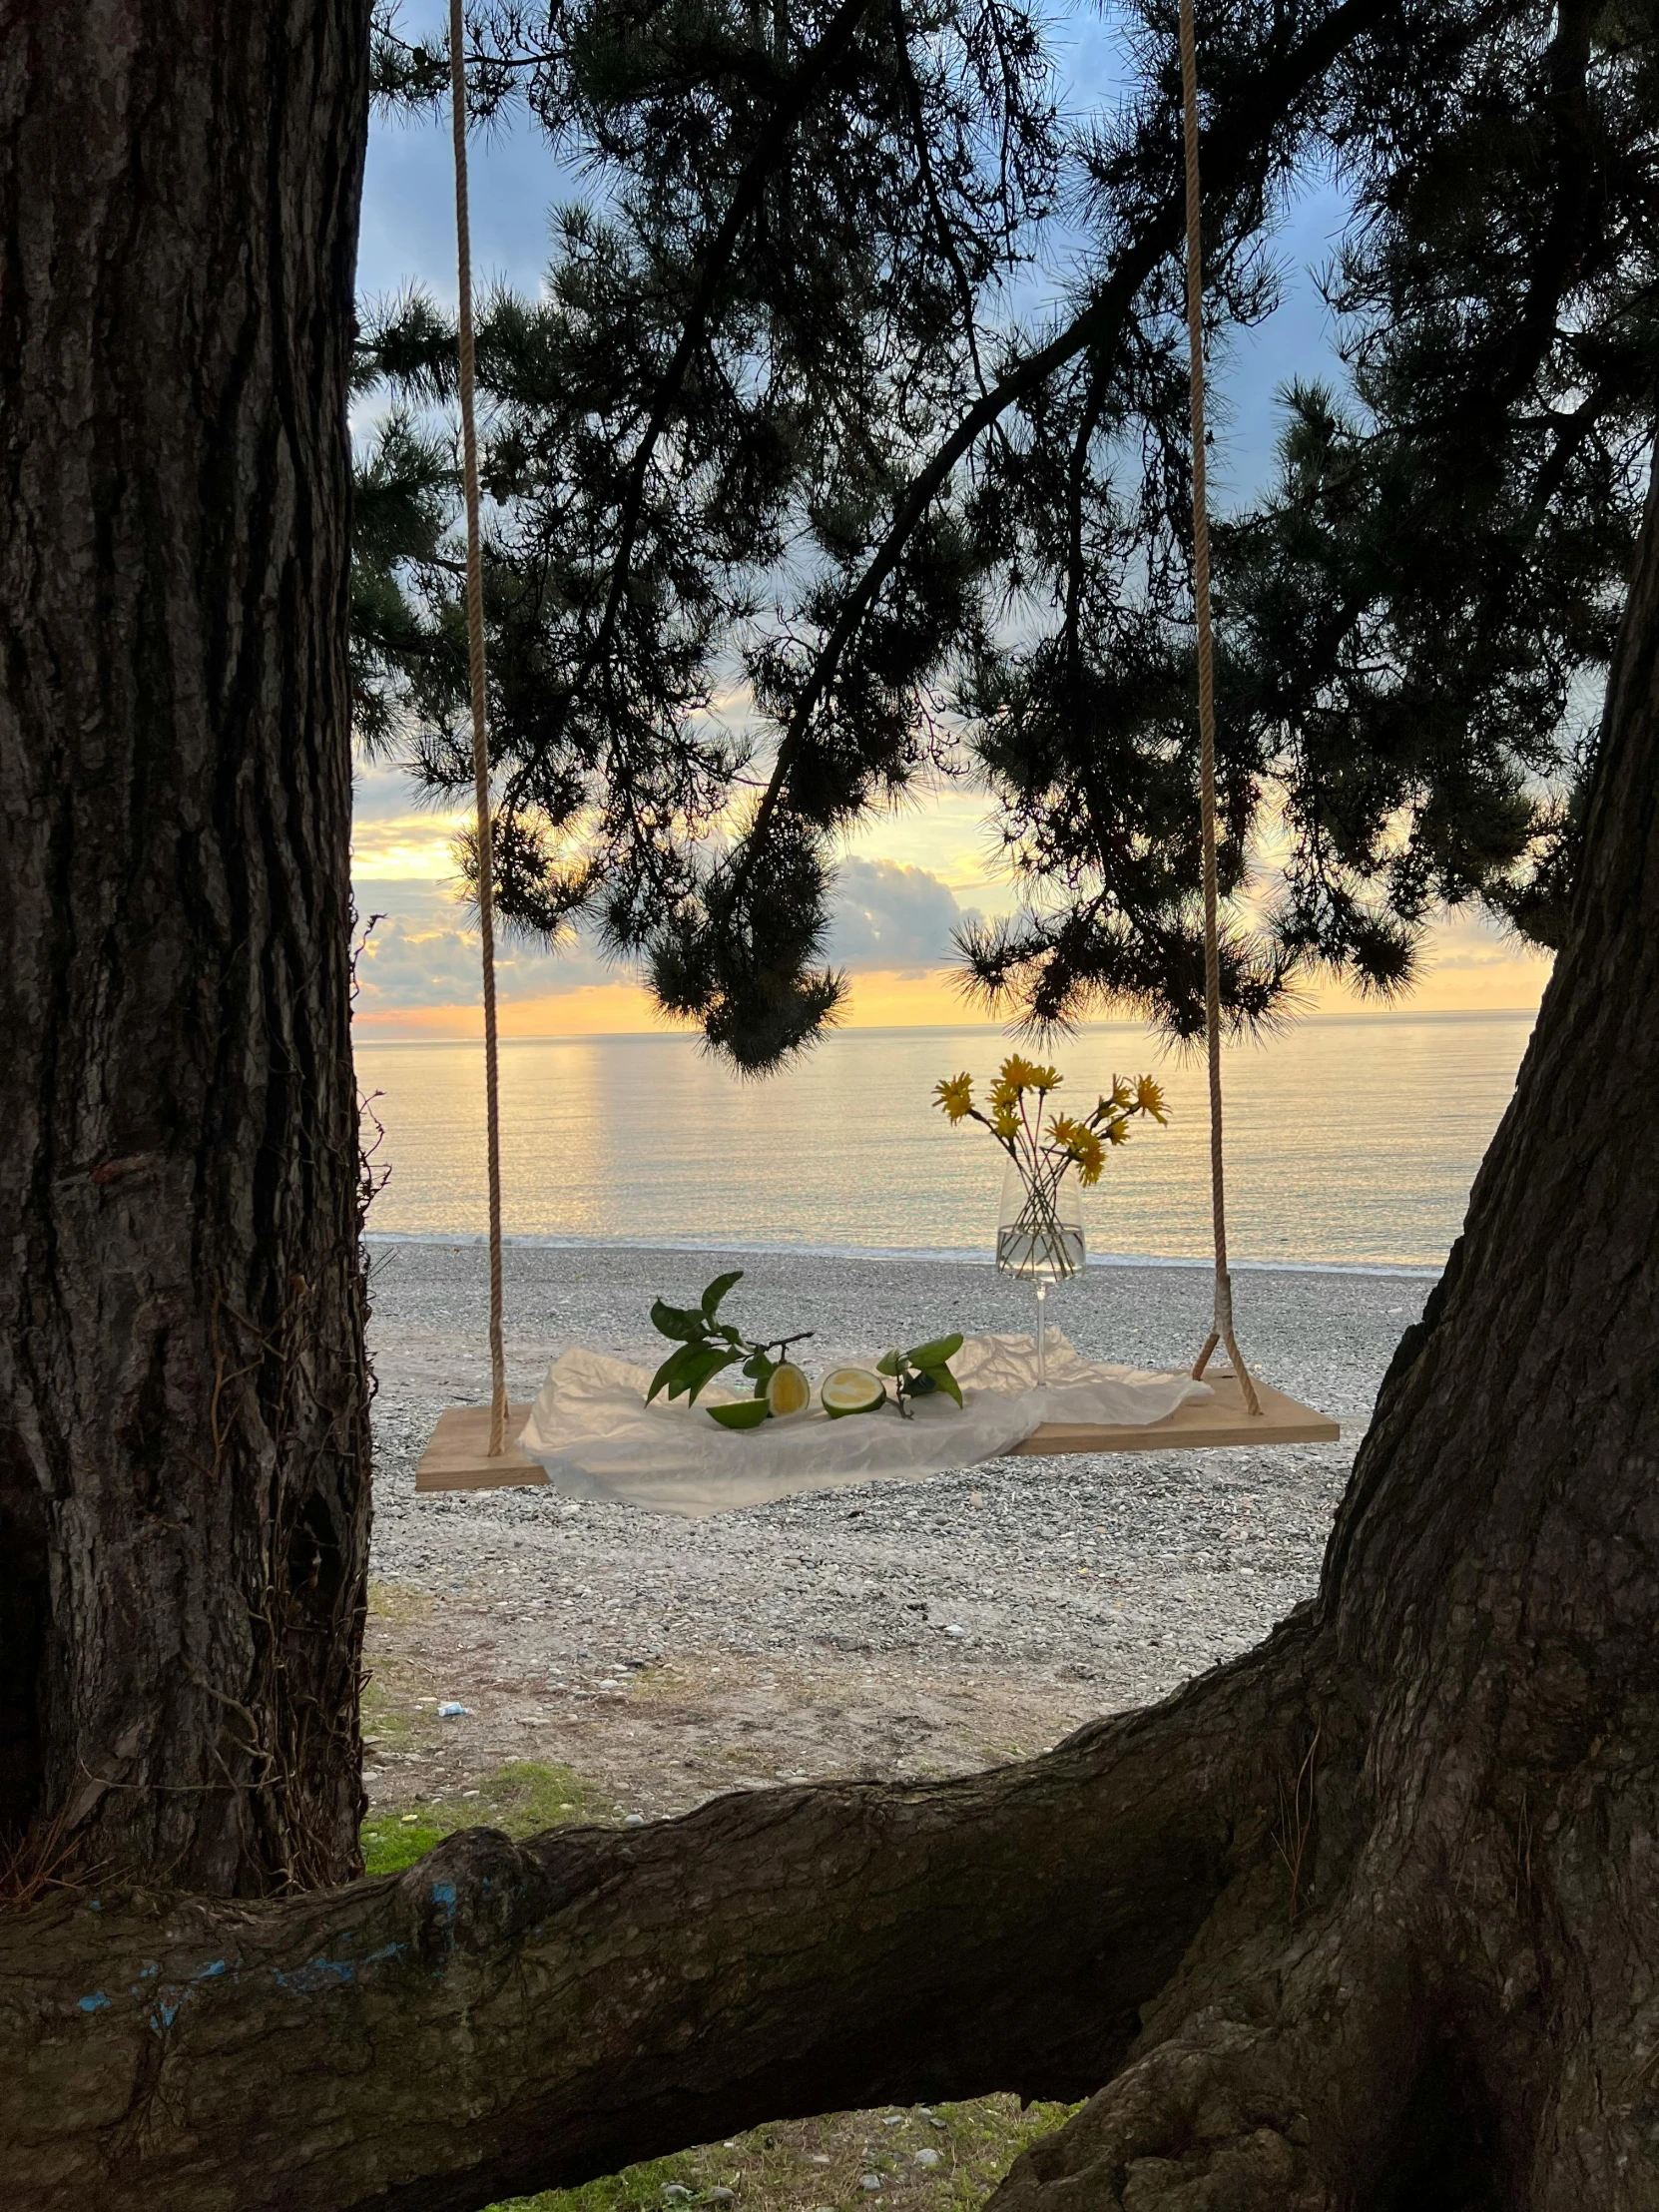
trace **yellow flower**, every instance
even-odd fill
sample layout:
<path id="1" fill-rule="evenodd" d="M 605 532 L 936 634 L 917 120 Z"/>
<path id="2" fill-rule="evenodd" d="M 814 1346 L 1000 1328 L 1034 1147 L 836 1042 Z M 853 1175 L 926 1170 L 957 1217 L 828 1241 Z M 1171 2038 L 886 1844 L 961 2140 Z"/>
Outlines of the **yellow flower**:
<path id="1" fill-rule="evenodd" d="M 1000 1071 L 999 1083 L 1014 1093 L 1027 1089 L 1045 1093 L 1059 1087 L 1062 1079 L 1054 1068 L 1034 1063 L 1019 1055 L 1013 1055 L 1005 1060 Z"/>
<path id="2" fill-rule="evenodd" d="M 998 1107 L 993 1114 L 991 1125 L 993 1134 L 1004 1141 L 1011 1141 L 1017 1136 L 1020 1125 L 1017 1115 L 1011 1105 L 1005 1104 Z"/>
<path id="3" fill-rule="evenodd" d="M 1077 1180 L 1084 1188 L 1097 1183 L 1106 1156 L 1097 1136 L 1086 1122 L 1066 1122 L 1066 1133 L 1059 1139 L 1077 1163 Z M 1055 1135 L 1059 1135 L 1059 1128 L 1055 1127 Z"/>
<path id="4" fill-rule="evenodd" d="M 1105 1133 L 1112 1144 L 1119 1145 L 1129 1141 L 1130 1129 L 1126 1118 L 1114 1117 L 1105 1126 Z"/>
<path id="5" fill-rule="evenodd" d="M 1084 1187 L 1092 1187 L 1099 1179 L 1103 1168 L 1104 1154 L 1100 1139 L 1093 1131 L 1079 1127 L 1076 1140 L 1069 1148 L 1078 1163 L 1078 1181 Z"/>
<path id="6" fill-rule="evenodd" d="M 1134 1102 L 1134 1094 L 1126 1084 L 1114 1075 L 1113 1086 L 1109 1099 L 1103 1099 L 1101 1103 L 1103 1107 L 1108 1106 L 1120 1110 L 1130 1107 Z"/>
<path id="7" fill-rule="evenodd" d="M 1009 1080 L 1005 1074 L 997 1077 L 993 1083 L 990 1096 L 993 1109 L 1010 1109 L 1016 1105 L 1021 1095 L 1021 1086 Z"/>
<path id="8" fill-rule="evenodd" d="M 1167 1124 L 1169 1116 L 1161 1088 L 1151 1077 L 1142 1075 L 1138 1080 L 1135 1093 L 1135 1105 L 1141 1113 L 1149 1115 L 1161 1124 Z"/>
<path id="9" fill-rule="evenodd" d="M 951 1078 L 941 1080 L 935 1087 L 935 1099 L 953 1126 L 970 1113 L 972 1104 L 971 1076 L 965 1072 Z"/>
<path id="10" fill-rule="evenodd" d="M 1104 1156 L 1100 1140 L 1088 1124 L 1067 1116 L 1056 1116 L 1050 1126 L 1051 1139 L 1069 1154 L 1078 1165 L 1080 1183 L 1088 1187 L 1099 1179 Z"/>

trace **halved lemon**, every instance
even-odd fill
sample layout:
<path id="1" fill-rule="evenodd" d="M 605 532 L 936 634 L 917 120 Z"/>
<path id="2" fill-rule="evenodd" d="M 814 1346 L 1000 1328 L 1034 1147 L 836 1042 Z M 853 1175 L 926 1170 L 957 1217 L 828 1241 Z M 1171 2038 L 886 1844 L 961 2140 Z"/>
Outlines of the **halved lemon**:
<path id="1" fill-rule="evenodd" d="M 766 1398 L 772 1414 L 781 1418 L 806 1410 L 811 1404 L 812 1392 L 810 1381 L 804 1371 L 793 1363 L 785 1362 L 774 1369 L 767 1383 Z"/>
<path id="2" fill-rule="evenodd" d="M 886 1402 L 885 1385 L 879 1376 L 867 1370 L 851 1366 L 834 1369 L 825 1379 L 820 1391 L 821 1402 L 830 1418 L 875 1411 Z"/>

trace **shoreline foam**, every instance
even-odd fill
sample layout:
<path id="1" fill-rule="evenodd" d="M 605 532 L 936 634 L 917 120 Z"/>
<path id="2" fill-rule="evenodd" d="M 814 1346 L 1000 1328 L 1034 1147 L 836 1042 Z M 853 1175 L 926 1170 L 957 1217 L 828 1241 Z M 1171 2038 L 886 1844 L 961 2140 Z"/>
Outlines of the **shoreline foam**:
<path id="1" fill-rule="evenodd" d="M 917 1248 L 817 1244 L 784 1244 L 725 1239 L 667 1239 L 659 1236 L 584 1238 L 535 1233 L 504 1234 L 503 1249 L 590 1252 L 621 1250 L 644 1252 L 732 1254 L 785 1258 L 824 1259 L 992 1267 L 992 1248 Z M 1444 1262 L 1230 1260 L 1230 1274 L 1350 1276 L 1438 1281 Z M 365 1231 L 362 1242 L 371 1247 L 411 1247 L 459 1252 L 487 1247 L 487 1235 L 481 1231 Z M 1211 1273 L 1212 1263 L 1204 1257 L 1089 1252 L 1088 1267 Z"/>

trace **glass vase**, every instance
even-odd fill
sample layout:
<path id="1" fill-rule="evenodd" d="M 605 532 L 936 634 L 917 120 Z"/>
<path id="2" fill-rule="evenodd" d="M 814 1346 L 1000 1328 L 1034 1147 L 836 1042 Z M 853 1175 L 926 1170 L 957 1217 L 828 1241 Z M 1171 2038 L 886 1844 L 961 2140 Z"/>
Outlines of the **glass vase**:
<path id="1" fill-rule="evenodd" d="M 1004 1174 L 999 1204 L 995 1260 L 999 1272 L 1035 1283 L 1038 1309 L 1036 1335 L 1038 1386 L 1046 1386 L 1046 1297 L 1049 1284 L 1075 1275 L 1084 1265 L 1086 1251 L 1080 1188 L 1070 1167 L 1057 1176 L 1040 1170 L 1031 1179 L 1020 1161 L 1010 1158 Z"/>

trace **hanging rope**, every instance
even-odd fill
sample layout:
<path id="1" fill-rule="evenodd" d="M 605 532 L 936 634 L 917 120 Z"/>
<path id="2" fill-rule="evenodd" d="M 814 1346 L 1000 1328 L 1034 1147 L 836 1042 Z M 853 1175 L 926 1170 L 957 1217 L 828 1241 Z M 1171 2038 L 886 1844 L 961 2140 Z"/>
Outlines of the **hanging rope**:
<path id="1" fill-rule="evenodd" d="M 498 1076 L 493 914 L 493 856 L 486 710 L 479 504 L 474 403 L 474 348 L 467 171 L 465 79 L 462 0 L 450 0 L 452 116 L 456 209 L 459 309 L 459 379 L 467 537 L 466 595 L 476 823 L 476 866 L 481 945 L 485 1059 L 489 1252 L 489 1339 L 492 1390 L 488 1456 L 498 1457 L 504 1449 L 507 1398 L 504 1358 Z"/>
<path id="2" fill-rule="evenodd" d="M 1186 293 L 1189 336 L 1194 538 L 1194 585 L 1197 632 L 1205 936 L 1206 1033 L 1210 1108 L 1210 1145 L 1215 1274 L 1213 1326 L 1192 1373 L 1201 1378 L 1218 1343 L 1224 1346 L 1251 1414 L 1260 1414 L 1258 1393 L 1235 1341 L 1226 1239 L 1217 860 L 1217 793 L 1205 439 L 1199 154 L 1193 0 L 1181 0 L 1180 21 L 1186 196 Z"/>

